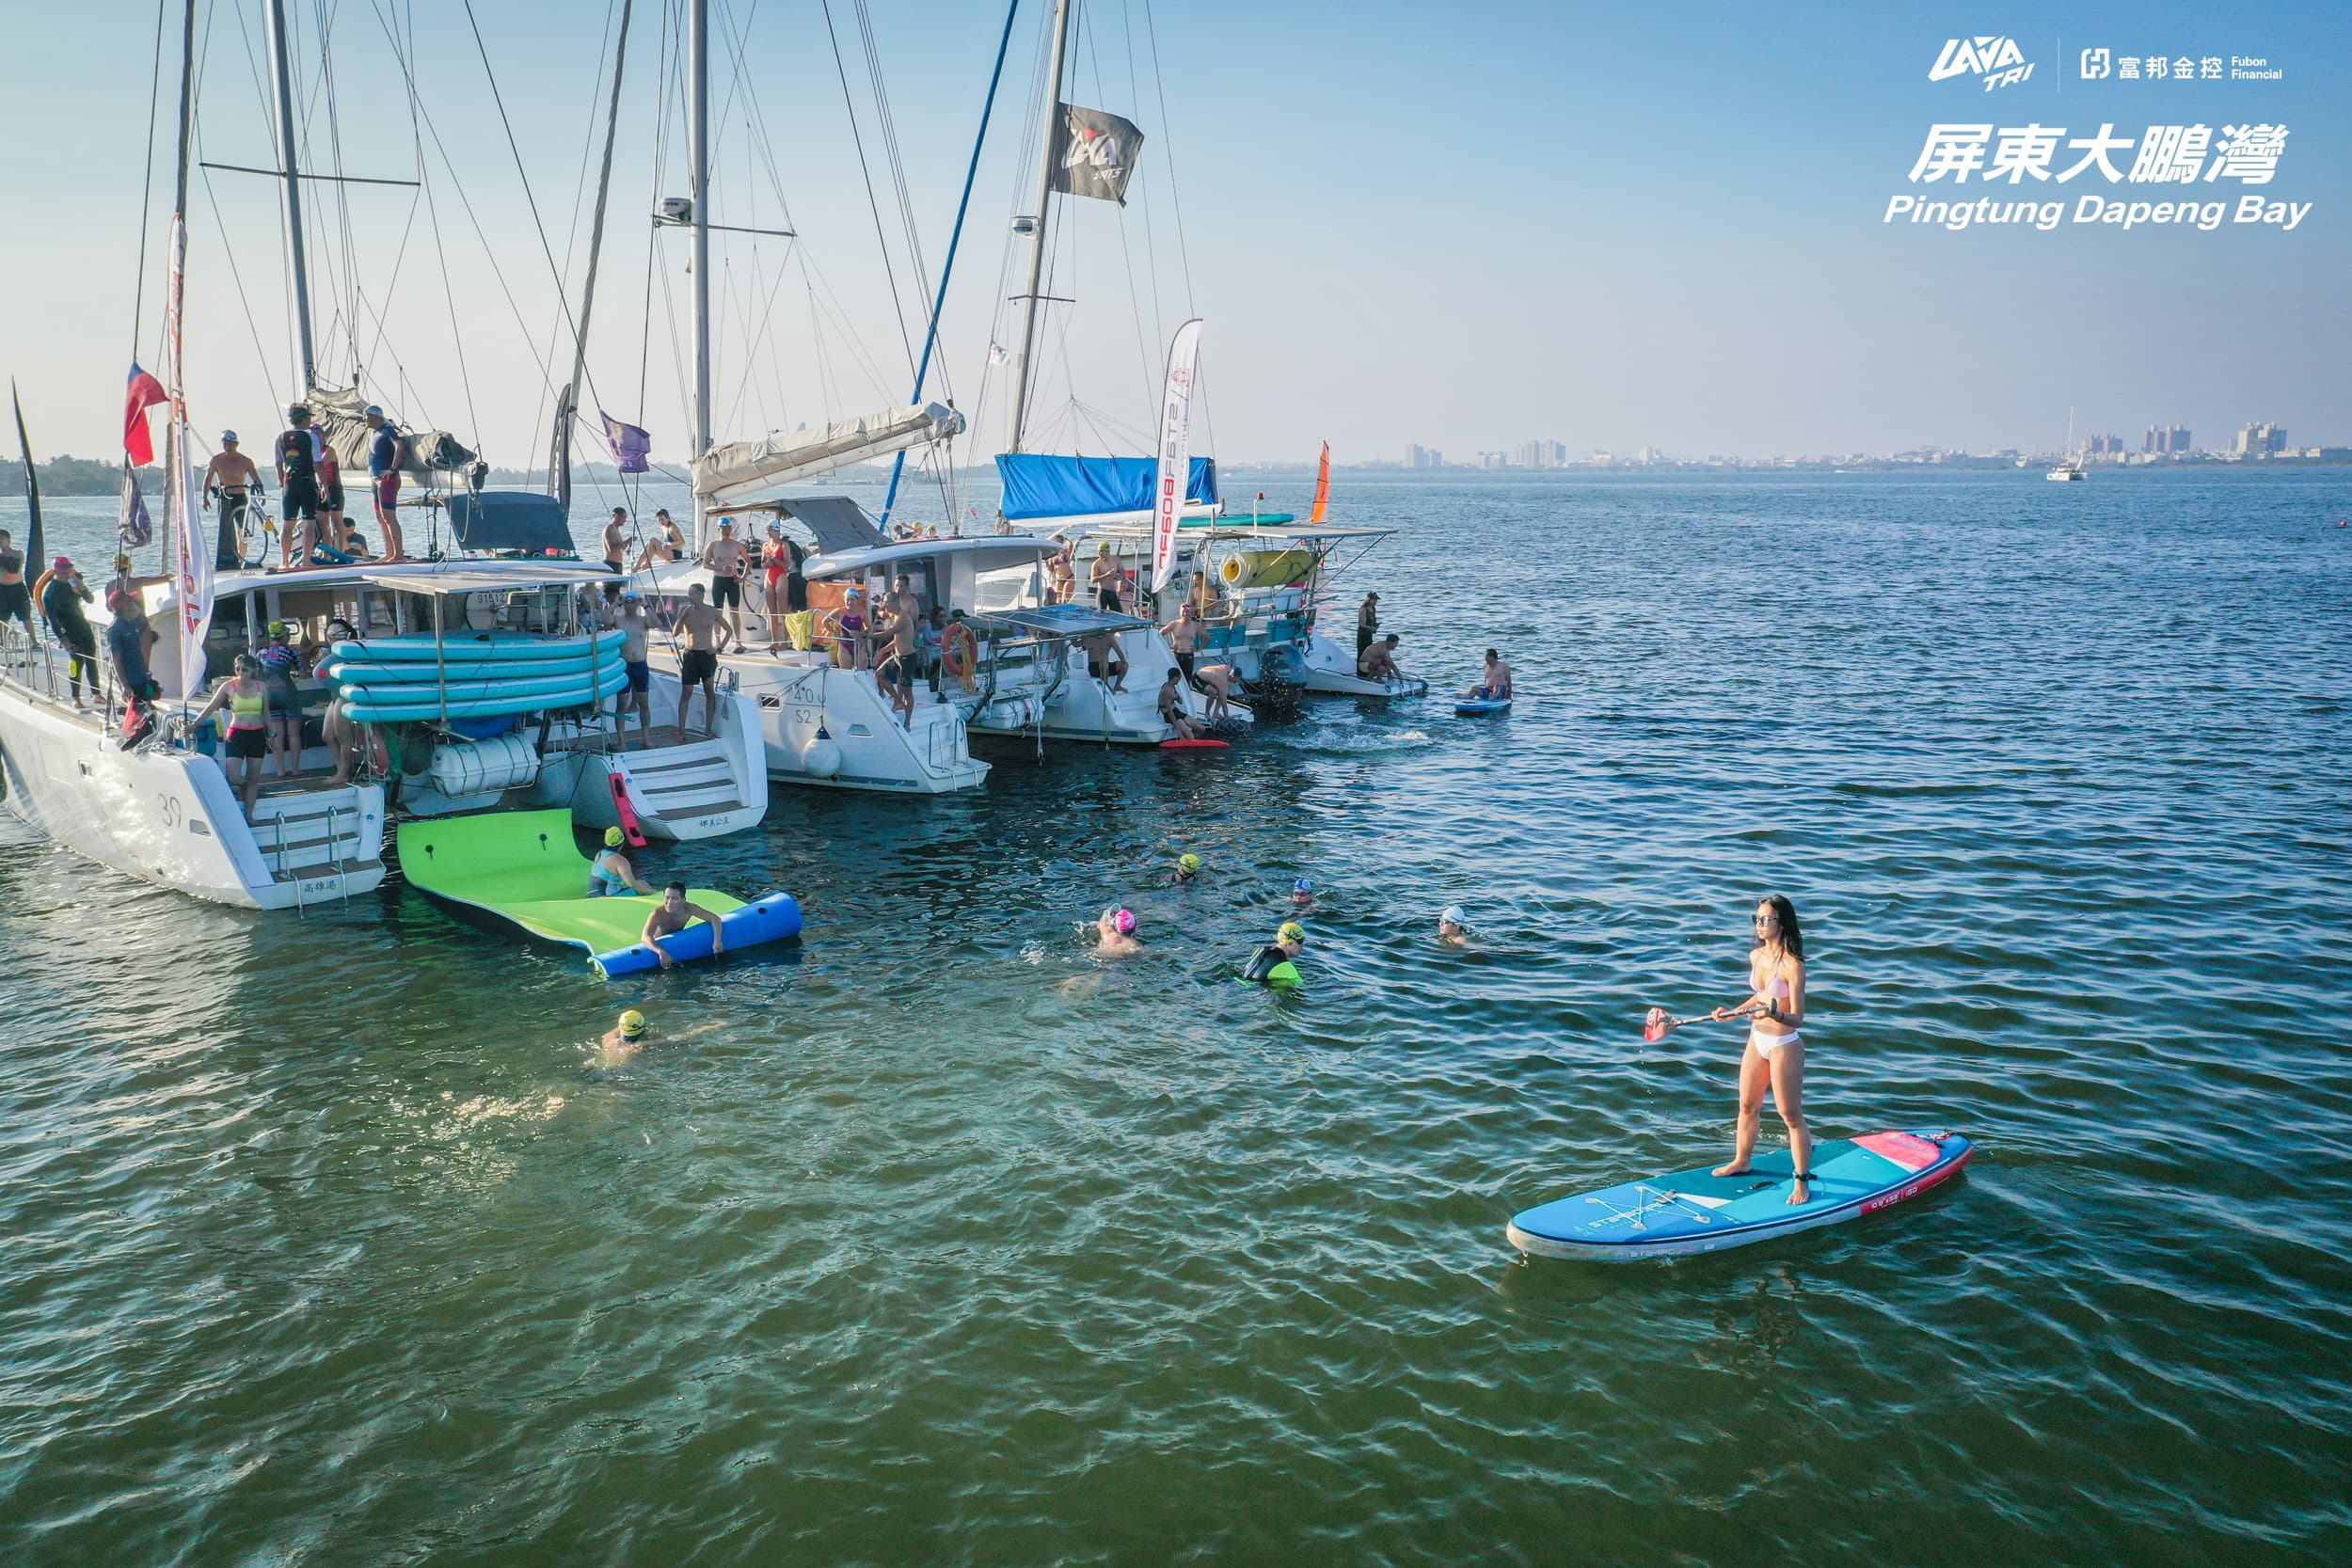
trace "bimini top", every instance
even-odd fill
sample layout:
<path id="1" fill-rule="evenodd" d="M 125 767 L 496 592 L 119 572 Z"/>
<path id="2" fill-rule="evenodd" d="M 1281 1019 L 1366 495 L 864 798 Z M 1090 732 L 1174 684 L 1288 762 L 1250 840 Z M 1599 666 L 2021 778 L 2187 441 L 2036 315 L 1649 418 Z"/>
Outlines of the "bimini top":
<path id="1" fill-rule="evenodd" d="M 845 497 L 819 497 L 812 498 L 776 498 L 708 508 L 709 516 L 728 521 L 750 515 L 769 514 L 795 519 L 807 527 L 819 551 L 857 548 L 888 542 L 879 527 L 855 500 Z M 752 542 L 747 532 L 744 543 Z"/>
<path id="2" fill-rule="evenodd" d="M 1057 541 L 1023 535 L 948 539 L 914 540 L 810 557 L 803 567 L 806 578 L 818 579 L 887 570 L 899 562 L 942 557 L 968 558 L 977 573 L 1030 565 L 1057 555 L 1062 547 Z"/>
<path id="3" fill-rule="evenodd" d="M 358 562 L 290 571 L 223 570 L 215 579 L 215 602 L 270 589 L 290 593 L 361 585 L 386 591 L 432 595 L 451 595 L 550 586 L 569 586 L 614 579 L 601 564 L 570 560 L 521 558 L 510 560 L 484 559 L 389 564 Z M 151 615 L 177 602 L 174 578 L 143 585 L 144 609 Z"/>
<path id="4" fill-rule="evenodd" d="M 348 578 L 383 590 L 437 596 L 451 596 L 527 587 L 570 586 L 616 580 L 601 563 L 522 559 L 510 562 L 461 562 L 361 566 L 349 570 Z M 321 573 L 280 573 L 272 579 L 282 586 L 298 587 Z"/>

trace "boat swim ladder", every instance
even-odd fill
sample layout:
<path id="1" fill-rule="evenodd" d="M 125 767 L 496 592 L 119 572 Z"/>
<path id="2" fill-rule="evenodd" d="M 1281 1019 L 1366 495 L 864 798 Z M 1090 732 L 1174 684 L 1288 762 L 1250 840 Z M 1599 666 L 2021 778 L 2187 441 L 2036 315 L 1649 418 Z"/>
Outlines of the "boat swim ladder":
<path id="1" fill-rule="evenodd" d="M 280 814 L 273 818 L 276 839 L 275 863 L 273 869 L 274 876 L 282 879 L 285 874 L 285 819 L 281 810 Z M 308 915 L 301 878 L 298 874 L 294 879 L 294 883 L 298 917 Z"/>

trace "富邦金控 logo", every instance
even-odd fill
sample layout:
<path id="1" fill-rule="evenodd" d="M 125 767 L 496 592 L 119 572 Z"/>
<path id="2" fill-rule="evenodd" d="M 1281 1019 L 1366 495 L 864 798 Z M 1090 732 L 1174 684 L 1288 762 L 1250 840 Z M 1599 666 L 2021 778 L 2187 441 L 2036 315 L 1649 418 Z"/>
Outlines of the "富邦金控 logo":
<path id="1" fill-rule="evenodd" d="M 1947 40 L 1929 74 L 1931 81 L 1942 81 L 1961 74 L 1980 77 L 1986 90 L 2025 82 L 2033 71 L 2033 64 L 2026 59 L 2013 39 L 2004 36 L 1978 36 Z"/>

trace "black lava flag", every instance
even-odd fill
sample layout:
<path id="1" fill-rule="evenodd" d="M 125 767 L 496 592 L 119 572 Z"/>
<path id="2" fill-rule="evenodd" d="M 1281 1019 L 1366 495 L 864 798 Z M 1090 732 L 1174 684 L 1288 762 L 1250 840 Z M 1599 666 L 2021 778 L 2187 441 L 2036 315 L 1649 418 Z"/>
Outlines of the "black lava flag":
<path id="1" fill-rule="evenodd" d="M 1054 190 L 1063 194 L 1124 202 L 1124 192 L 1145 137 L 1132 122 L 1110 113 L 1061 103 L 1056 148 Z"/>

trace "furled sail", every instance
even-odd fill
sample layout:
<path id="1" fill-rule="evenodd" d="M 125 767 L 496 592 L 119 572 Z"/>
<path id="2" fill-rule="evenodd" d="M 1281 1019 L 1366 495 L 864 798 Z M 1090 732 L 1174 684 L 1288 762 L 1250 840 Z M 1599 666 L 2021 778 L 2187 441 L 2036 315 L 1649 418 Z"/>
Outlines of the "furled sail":
<path id="1" fill-rule="evenodd" d="M 964 429 L 963 416 L 945 404 L 931 403 L 899 407 L 812 430 L 771 434 L 759 439 L 715 446 L 692 464 L 692 491 L 706 501 L 722 504 L 749 498 L 767 488 L 834 471 L 849 465 L 953 437 Z"/>
<path id="2" fill-rule="evenodd" d="M 365 423 L 364 413 L 372 401 L 358 386 L 337 389 L 313 388 L 306 401 L 312 412 L 314 427 L 333 449 L 348 487 L 369 472 L 368 456 L 375 433 Z M 413 431 L 401 427 L 400 469 L 406 481 L 416 484 L 448 483 L 452 475 L 463 475 L 476 461 L 476 455 L 445 431 Z"/>

